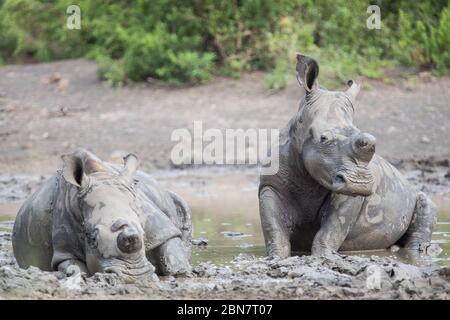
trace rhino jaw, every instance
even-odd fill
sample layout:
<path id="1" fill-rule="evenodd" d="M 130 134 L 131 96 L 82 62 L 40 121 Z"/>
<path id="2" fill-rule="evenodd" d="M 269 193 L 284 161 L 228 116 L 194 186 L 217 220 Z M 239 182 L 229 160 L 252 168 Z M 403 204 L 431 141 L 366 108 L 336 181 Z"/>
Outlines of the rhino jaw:
<path id="1" fill-rule="evenodd" d="M 331 185 L 330 190 L 335 193 L 347 195 L 352 196 L 369 196 L 373 194 L 374 179 L 371 170 L 367 169 L 364 173 L 348 174 L 341 172 L 336 174 Z"/>
<path id="2" fill-rule="evenodd" d="M 129 282 L 133 282 L 133 280 L 138 280 L 136 279 L 148 277 L 154 274 L 155 268 L 149 263 L 144 266 L 139 267 L 135 268 L 127 267 L 123 267 L 119 265 L 112 265 L 104 268 L 104 272 L 107 273 L 112 273 L 116 274 Z"/>
<path id="3" fill-rule="evenodd" d="M 150 278 L 154 275 L 155 269 L 153 265 L 148 261 L 146 257 L 140 254 L 134 257 L 116 257 L 106 258 L 100 257 L 91 254 L 87 256 L 87 265 L 90 273 L 93 274 L 97 272 L 104 273 L 114 273 L 128 282 L 133 282 L 139 279 L 146 278 Z"/>

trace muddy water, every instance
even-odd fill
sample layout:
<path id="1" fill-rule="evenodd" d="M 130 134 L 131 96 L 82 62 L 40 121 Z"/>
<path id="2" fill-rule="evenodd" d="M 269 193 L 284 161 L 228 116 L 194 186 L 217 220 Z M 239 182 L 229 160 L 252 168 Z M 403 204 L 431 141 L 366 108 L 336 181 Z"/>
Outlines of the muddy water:
<path id="1" fill-rule="evenodd" d="M 204 246 L 195 246 L 193 252 L 193 264 L 209 261 L 217 265 L 229 265 L 231 260 L 240 253 L 245 253 L 257 256 L 265 256 L 265 250 L 259 217 L 257 192 L 259 179 L 256 170 L 239 170 L 233 171 L 216 168 L 210 169 L 189 170 L 174 172 L 157 172 L 153 175 L 165 186 L 181 195 L 190 205 L 193 213 L 194 239 L 208 244 Z M 440 265 L 450 265 L 450 200 L 442 196 L 432 196 L 438 206 L 439 218 L 433 237 L 433 242 L 439 245 L 443 250 L 439 256 L 432 258 L 433 262 Z M 22 202 L 15 201 L 8 203 L 0 203 L 0 221 L 13 220 Z M 384 256 L 390 256 L 406 262 L 414 263 L 403 256 L 386 251 L 369 253 Z M 360 253 L 354 253 L 358 255 L 365 255 Z"/>
<path id="2" fill-rule="evenodd" d="M 237 171 L 233 172 L 217 169 L 213 171 L 186 171 L 182 176 L 174 177 L 160 175 L 157 179 L 172 190 L 183 196 L 192 207 L 194 224 L 194 239 L 206 239 L 209 244 L 205 247 L 195 247 L 193 258 L 194 262 L 210 261 L 216 264 L 228 264 L 238 253 L 246 253 L 261 256 L 266 255 L 259 217 L 257 190 L 259 178 L 255 171 Z M 433 237 L 433 243 L 439 244 L 443 251 L 436 257 L 431 258 L 433 262 L 440 265 L 450 265 L 450 200 L 442 196 L 432 196 L 439 209 L 439 218 Z M 423 262 L 410 259 L 398 253 L 394 254 L 389 251 L 380 251 L 367 253 L 382 256 L 389 256 L 405 262 L 416 264 Z M 366 255 L 363 253 L 351 253 L 358 255 Z"/>
<path id="3" fill-rule="evenodd" d="M 258 210 L 258 178 L 254 173 L 242 172 L 225 172 L 217 169 L 213 172 L 189 172 L 181 177 L 175 178 L 161 177 L 157 179 L 169 188 L 184 197 L 191 207 L 193 213 L 194 239 L 207 241 L 208 245 L 196 247 L 193 252 L 193 262 L 210 261 L 215 264 L 228 264 L 238 253 L 246 253 L 261 257 L 265 254 L 265 250 Z"/>

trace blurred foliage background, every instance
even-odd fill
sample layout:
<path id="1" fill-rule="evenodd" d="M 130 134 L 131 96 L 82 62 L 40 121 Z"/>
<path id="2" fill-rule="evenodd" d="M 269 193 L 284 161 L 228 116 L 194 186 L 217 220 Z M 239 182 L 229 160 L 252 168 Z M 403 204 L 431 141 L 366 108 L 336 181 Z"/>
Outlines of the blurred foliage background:
<path id="1" fill-rule="evenodd" d="M 341 82 L 358 75 L 381 79 L 387 66 L 410 66 L 431 70 L 436 75 L 450 75 L 450 1 L 436 0 L 419 1 L 307 0 L 134 0 L 97 1 L 85 0 L 0 0 L 0 64 L 42 62 L 68 58 L 85 57 L 96 60 L 99 65 L 99 75 L 114 86 L 155 77 L 172 85 L 201 83 L 216 75 L 238 77 L 246 70 L 268 70 L 267 83 L 270 88 L 283 88 L 293 72 L 296 52 L 312 55 L 321 61 L 321 72 L 326 78 Z M 81 30 L 66 29 L 66 9 L 71 3 L 81 7 Z M 365 24 L 369 15 L 366 8 L 373 3 L 381 7 L 381 30 L 369 30 Z"/>

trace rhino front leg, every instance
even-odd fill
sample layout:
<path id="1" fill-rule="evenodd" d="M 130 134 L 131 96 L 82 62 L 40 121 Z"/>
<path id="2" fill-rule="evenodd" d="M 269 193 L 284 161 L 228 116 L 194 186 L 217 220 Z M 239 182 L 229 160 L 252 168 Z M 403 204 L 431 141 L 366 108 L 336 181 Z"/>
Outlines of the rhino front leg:
<path id="1" fill-rule="evenodd" d="M 276 192 L 270 187 L 263 187 L 259 194 L 259 202 L 261 222 L 266 246 L 267 253 L 269 257 L 282 257 L 282 258 L 290 256 L 291 252 L 290 238 L 288 228 L 283 218 L 286 216 L 285 207 L 277 192 Z"/>
<path id="2" fill-rule="evenodd" d="M 75 259 L 71 259 L 61 262 L 58 266 L 57 270 L 64 273 L 68 276 L 74 275 L 80 273 L 88 273 L 87 267 L 86 267 L 85 263 Z"/>
<path id="3" fill-rule="evenodd" d="M 151 257 L 152 263 L 155 267 L 158 275 L 181 275 L 189 273 L 191 270 L 191 266 L 189 260 L 189 251 L 180 237 L 176 237 L 170 239 L 158 247 L 153 250 Z"/>
<path id="4" fill-rule="evenodd" d="M 437 211 L 436 206 L 423 192 L 419 192 L 417 197 L 416 204 L 411 222 L 407 231 L 398 242 L 398 244 L 406 249 L 425 251 L 429 245 L 432 237 L 432 232 L 437 221 Z"/>
<path id="5" fill-rule="evenodd" d="M 331 254 L 338 251 L 345 239 L 357 220 L 359 216 L 364 199 L 362 196 L 355 197 L 338 194 L 331 194 L 329 199 L 324 203 L 324 207 L 321 209 L 322 217 L 322 221 L 321 226 L 314 238 L 311 253 L 318 256 Z"/>

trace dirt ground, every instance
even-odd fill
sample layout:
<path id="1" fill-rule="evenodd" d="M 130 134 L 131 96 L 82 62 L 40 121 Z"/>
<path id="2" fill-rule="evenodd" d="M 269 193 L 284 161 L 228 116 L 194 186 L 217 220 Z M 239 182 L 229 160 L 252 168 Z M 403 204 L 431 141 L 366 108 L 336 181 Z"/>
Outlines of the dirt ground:
<path id="1" fill-rule="evenodd" d="M 116 89 L 111 88 L 97 79 L 95 63 L 83 60 L 70 60 L 46 64 L 9 66 L 0 68 L 0 173 L 49 175 L 60 165 L 60 155 L 80 146 L 90 149 L 105 160 L 119 158 L 126 152 L 137 152 L 145 169 L 170 168 L 170 150 L 176 143 L 170 141 L 172 130 L 179 128 L 192 128 L 194 120 L 202 120 L 204 128 L 282 128 L 296 111 L 300 99 L 303 94 L 293 76 L 286 90 L 275 92 L 266 90 L 264 73 L 249 73 L 238 79 L 216 78 L 206 85 L 189 88 L 169 88 L 155 82 Z M 447 137 L 450 131 L 450 79 L 423 75 L 405 78 L 397 77 L 389 80 L 397 85 L 388 85 L 382 82 L 358 79 L 363 87 L 359 97 L 355 120 L 357 125 L 377 137 L 377 152 L 391 160 L 423 159 L 432 156 L 438 159 L 448 159 L 450 155 L 450 141 Z"/>
<path id="2" fill-rule="evenodd" d="M 97 80 L 95 63 L 83 60 L 72 60 L 46 64 L 1 67 L 0 72 L 0 202 L 21 201 L 43 181 L 40 177 L 52 174 L 60 165 L 60 155 L 80 146 L 91 150 L 105 160 L 119 161 L 125 152 L 137 152 L 144 170 L 171 169 L 169 157 L 174 142 L 169 141 L 172 130 L 179 128 L 192 128 L 193 120 L 202 120 L 205 128 L 282 128 L 293 114 L 303 93 L 293 78 L 286 90 L 275 92 L 266 90 L 263 73 L 246 74 L 240 79 L 217 78 L 205 85 L 191 88 L 168 88 L 156 82 L 115 89 Z M 227 267 L 203 263 L 196 265 L 191 276 L 177 279 L 170 277 L 154 282 L 127 284 L 112 274 L 97 274 L 90 278 L 84 276 L 66 277 L 60 273 L 43 272 L 33 267 L 26 270 L 18 268 L 11 251 L 11 222 L 2 221 L 0 225 L 0 299 L 21 298 L 41 299 L 54 298 L 119 298 L 174 299 L 178 298 L 265 299 L 365 299 L 372 298 L 395 299 L 450 299 L 450 268 L 430 265 L 414 266 L 386 257 L 375 256 L 363 257 L 342 255 L 333 259 L 306 256 L 272 260 L 240 254 Z M 356 125 L 377 137 L 377 152 L 390 160 L 406 174 L 407 178 L 427 193 L 450 198 L 450 106 L 450 79 L 422 76 L 390 79 L 395 85 L 359 79 L 363 86 L 356 112 Z"/>
<path id="3" fill-rule="evenodd" d="M 0 299 L 132 299 L 297 299 L 450 299 L 450 267 L 439 268 L 435 267 L 422 268 L 401 263 L 393 259 L 375 256 L 369 257 L 348 256 L 344 255 L 330 259 L 308 256 L 279 259 L 257 258 L 243 254 L 236 257 L 230 266 L 218 266 L 208 263 L 202 263 L 195 267 L 191 276 L 182 278 L 164 277 L 157 281 L 149 281 L 134 283 L 125 283 L 118 277 L 112 274 L 99 274 L 89 277 L 79 275 L 68 277 L 59 272 L 43 272 L 33 266 L 26 270 L 17 267 L 10 249 L 3 249 L 10 247 L 11 234 L 6 232 L 0 232 L 0 278 Z M 1 223 L 1 227 L 8 227 L 5 223 Z"/>

